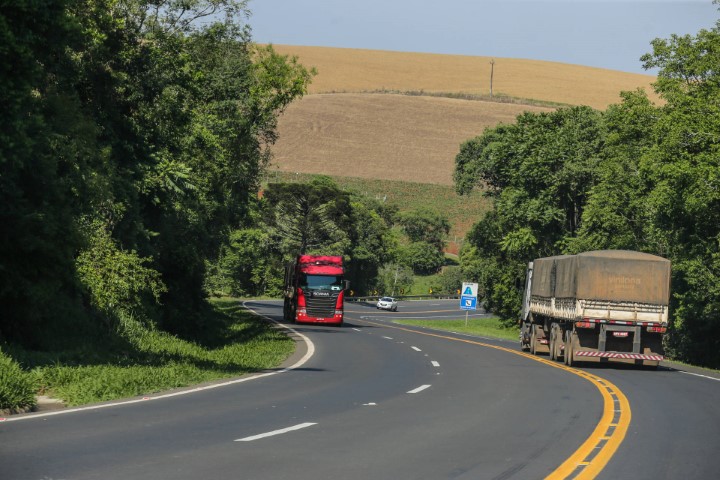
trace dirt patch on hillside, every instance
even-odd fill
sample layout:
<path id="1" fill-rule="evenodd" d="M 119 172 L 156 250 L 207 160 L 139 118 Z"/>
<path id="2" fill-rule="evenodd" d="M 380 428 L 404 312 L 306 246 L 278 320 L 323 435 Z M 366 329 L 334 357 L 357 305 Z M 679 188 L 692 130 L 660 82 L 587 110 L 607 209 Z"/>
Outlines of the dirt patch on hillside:
<path id="1" fill-rule="evenodd" d="M 455 158 L 463 142 L 483 133 L 484 129 L 502 123 L 512 123 L 519 114 L 525 111 L 541 112 L 552 110 L 541 107 L 430 97 L 383 94 L 319 94 L 307 96 L 291 105 L 279 120 L 279 140 L 272 150 L 274 154 L 273 169 L 288 172 L 315 173 L 336 176 L 348 176 L 451 185 Z"/>

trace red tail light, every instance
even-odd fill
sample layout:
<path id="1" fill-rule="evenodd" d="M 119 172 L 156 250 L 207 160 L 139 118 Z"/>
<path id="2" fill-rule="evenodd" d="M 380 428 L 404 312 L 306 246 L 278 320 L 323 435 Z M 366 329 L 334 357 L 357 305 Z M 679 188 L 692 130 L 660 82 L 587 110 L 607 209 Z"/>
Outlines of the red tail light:
<path id="1" fill-rule="evenodd" d="M 594 323 L 587 321 L 576 322 L 575 326 L 579 328 L 594 328 Z"/>
<path id="2" fill-rule="evenodd" d="M 647 328 L 647 331 L 653 333 L 666 333 L 667 329 L 666 327 L 658 326 L 652 326 Z"/>

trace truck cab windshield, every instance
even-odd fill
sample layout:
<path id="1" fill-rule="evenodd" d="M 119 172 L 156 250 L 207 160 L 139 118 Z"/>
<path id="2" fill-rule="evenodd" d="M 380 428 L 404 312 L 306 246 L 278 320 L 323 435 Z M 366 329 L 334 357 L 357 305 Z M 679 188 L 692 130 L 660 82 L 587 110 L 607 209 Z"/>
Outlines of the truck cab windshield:
<path id="1" fill-rule="evenodd" d="M 328 275 L 311 275 L 303 274 L 300 279 L 300 287 L 304 290 L 327 290 L 338 291 L 342 290 L 343 286 L 342 276 Z"/>

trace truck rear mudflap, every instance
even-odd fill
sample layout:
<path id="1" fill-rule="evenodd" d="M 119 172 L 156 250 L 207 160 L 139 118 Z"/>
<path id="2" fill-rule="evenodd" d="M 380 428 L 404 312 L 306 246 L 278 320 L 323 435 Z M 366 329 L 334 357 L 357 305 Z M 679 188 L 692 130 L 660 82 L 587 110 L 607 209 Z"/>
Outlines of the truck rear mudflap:
<path id="1" fill-rule="evenodd" d="M 662 344 L 662 334 L 653 331 L 653 327 L 637 325 L 616 325 L 606 324 L 584 325 L 579 321 L 575 330 L 577 342 L 573 350 L 573 355 L 578 361 L 599 362 L 613 362 L 654 365 L 664 359 L 664 352 Z"/>
<path id="2" fill-rule="evenodd" d="M 662 355 L 629 353 L 617 352 L 581 351 L 574 352 L 574 356 L 578 357 L 582 357 L 616 359 L 639 360 L 658 361 L 662 361 L 665 357 Z"/>

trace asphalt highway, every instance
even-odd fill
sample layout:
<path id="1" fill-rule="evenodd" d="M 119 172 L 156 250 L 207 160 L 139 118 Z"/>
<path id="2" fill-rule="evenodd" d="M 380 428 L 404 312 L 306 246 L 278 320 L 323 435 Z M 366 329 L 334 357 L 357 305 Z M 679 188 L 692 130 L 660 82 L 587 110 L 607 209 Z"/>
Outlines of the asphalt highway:
<path id="1" fill-rule="evenodd" d="M 465 317 L 455 301 L 402 302 L 398 312 L 379 311 L 369 304 L 346 303 L 346 322 L 343 328 L 293 324 L 298 350 L 283 368 L 241 380 L 48 415 L 34 414 L 11 417 L 0 423 L 0 480 L 21 479 L 496 479 L 581 478 L 622 479 L 720 479 L 720 470 L 714 456 L 720 449 L 720 382 L 710 375 L 668 368 L 652 371 L 616 367 L 570 369 L 521 353 L 516 342 L 499 341 L 397 325 L 391 320 L 403 317 Z M 249 302 L 247 307 L 276 320 L 282 319 L 280 301 Z"/>

